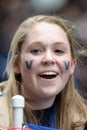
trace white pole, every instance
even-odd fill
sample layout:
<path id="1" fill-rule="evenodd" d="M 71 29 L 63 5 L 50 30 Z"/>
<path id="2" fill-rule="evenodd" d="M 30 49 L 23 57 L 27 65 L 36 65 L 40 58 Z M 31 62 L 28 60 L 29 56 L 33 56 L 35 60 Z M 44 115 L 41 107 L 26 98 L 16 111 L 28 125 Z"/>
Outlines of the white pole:
<path id="1" fill-rule="evenodd" d="M 25 106 L 25 100 L 23 96 L 19 95 L 16 95 L 12 97 L 12 101 L 13 113 L 13 123 L 14 127 L 18 127 L 22 128 L 23 118 L 23 109 Z"/>

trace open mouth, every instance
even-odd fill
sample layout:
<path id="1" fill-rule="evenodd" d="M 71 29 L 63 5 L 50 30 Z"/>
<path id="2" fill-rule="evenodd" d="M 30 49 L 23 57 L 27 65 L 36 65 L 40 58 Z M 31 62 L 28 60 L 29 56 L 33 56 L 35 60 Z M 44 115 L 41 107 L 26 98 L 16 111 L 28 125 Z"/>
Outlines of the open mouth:
<path id="1" fill-rule="evenodd" d="M 47 71 L 42 73 L 39 75 L 41 78 L 47 79 L 51 79 L 55 78 L 58 74 L 58 73 L 51 71 Z"/>

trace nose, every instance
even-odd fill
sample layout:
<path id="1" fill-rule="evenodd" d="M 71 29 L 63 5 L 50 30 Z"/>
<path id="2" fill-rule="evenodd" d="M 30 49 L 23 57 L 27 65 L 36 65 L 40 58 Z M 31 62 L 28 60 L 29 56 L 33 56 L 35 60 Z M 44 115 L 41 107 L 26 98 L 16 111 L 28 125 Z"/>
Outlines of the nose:
<path id="1" fill-rule="evenodd" d="M 55 64 L 56 62 L 55 58 L 52 52 L 51 51 L 47 51 L 44 56 L 42 60 L 42 64 L 47 65 L 51 64 Z"/>

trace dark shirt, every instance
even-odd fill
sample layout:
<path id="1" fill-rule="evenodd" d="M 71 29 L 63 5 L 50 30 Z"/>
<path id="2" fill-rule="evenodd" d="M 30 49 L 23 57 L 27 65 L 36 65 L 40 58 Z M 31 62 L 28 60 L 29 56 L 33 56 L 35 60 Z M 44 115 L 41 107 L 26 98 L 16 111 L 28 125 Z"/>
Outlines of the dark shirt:
<path id="1" fill-rule="evenodd" d="M 87 123 L 86 125 L 84 130 L 87 130 Z"/>
<path id="2" fill-rule="evenodd" d="M 40 124 L 43 126 L 49 127 L 56 128 L 56 108 L 55 103 L 52 107 L 42 110 L 42 112 L 40 111 L 37 112 L 38 115 L 37 116 L 41 118 L 39 118 L 40 120 Z M 42 114 L 42 115 L 41 116 L 41 114 Z"/>
<path id="3" fill-rule="evenodd" d="M 34 116 L 38 119 L 39 123 L 39 125 L 47 127 L 56 128 L 56 105 L 55 104 L 51 107 L 46 109 L 33 111 Z M 29 121 L 29 117 L 27 117 L 27 123 L 31 122 Z M 25 112 L 26 116 L 27 116 L 27 115 Z"/>

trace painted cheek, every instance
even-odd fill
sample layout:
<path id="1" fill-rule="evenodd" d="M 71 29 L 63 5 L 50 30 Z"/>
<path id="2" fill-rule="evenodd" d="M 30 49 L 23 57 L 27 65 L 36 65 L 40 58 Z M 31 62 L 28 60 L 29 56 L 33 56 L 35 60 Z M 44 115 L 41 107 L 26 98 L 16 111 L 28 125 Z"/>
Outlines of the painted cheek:
<path id="1" fill-rule="evenodd" d="M 63 61 L 64 67 L 66 71 L 68 71 L 70 64 L 70 62 L 68 61 Z"/>
<path id="2" fill-rule="evenodd" d="M 33 60 L 30 60 L 25 62 L 27 69 L 31 69 L 32 68 Z"/>

